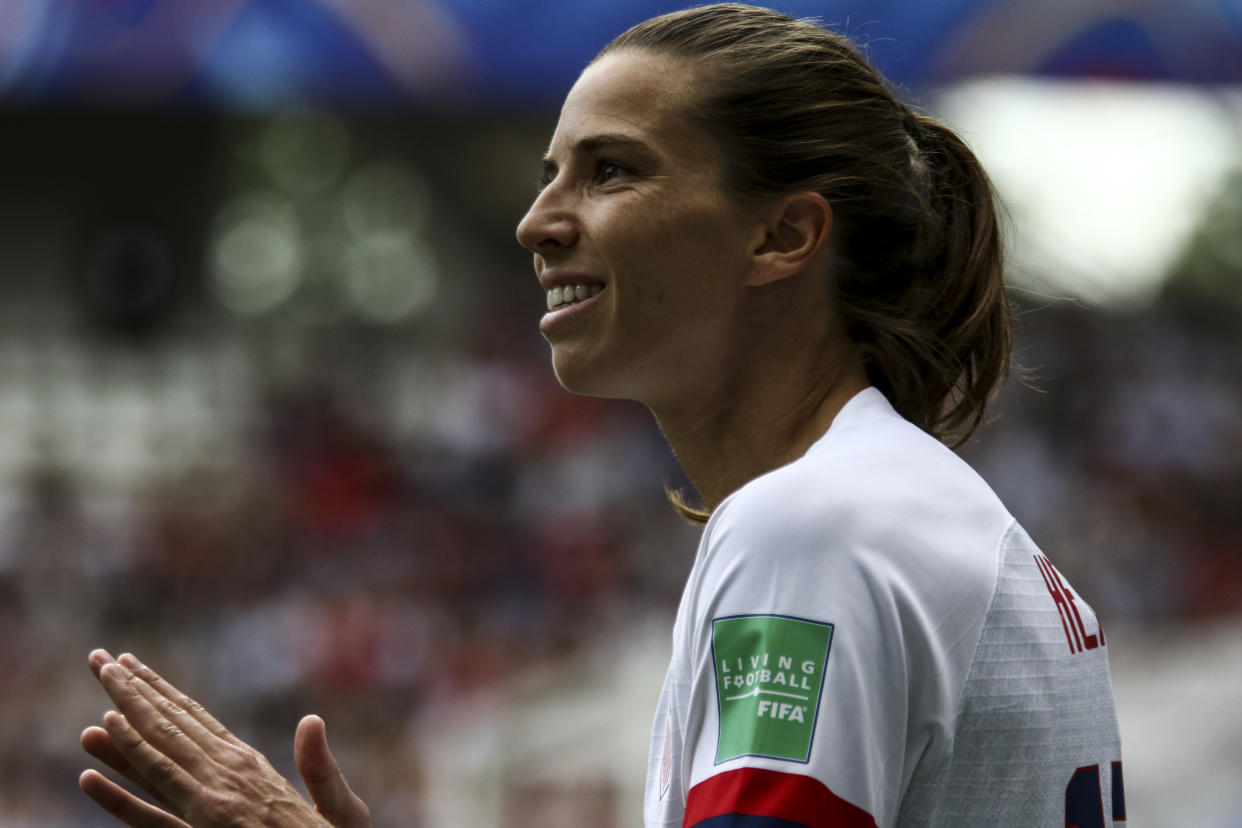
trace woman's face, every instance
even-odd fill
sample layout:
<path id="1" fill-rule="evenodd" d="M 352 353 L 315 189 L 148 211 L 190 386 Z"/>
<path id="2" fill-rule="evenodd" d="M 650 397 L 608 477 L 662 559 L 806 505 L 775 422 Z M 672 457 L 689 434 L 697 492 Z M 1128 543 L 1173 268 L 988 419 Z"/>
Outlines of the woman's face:
<path id="1" fill-rule="evenodd" d="M 727 351 L 732 348 L 758 223 L 722 190 L 722 153 L 714 140 L 690 120 L 696 77 L 684 62 L 633 50 L 609 55 L 587 68 L 567 96 L 544 163 L 544 186 L 517 229 L 518 240 L 534 254 L 535 271 L 548 297 L 549 310 L 539 325 L 552 350 L 554 368 L 564 387 L 580 393 L 636 399 L 654 407 L 696 393 L 727 369 Z"/>

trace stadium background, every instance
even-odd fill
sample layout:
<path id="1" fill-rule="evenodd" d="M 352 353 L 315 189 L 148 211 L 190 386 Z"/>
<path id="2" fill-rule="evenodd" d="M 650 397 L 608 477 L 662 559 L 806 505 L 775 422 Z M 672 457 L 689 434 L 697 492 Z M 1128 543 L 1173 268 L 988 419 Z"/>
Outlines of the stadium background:
<path id="1" fill-rule="evenodd" d="M 513 236 L 561 97 L 592 52 L 628 24 L 674 4 L 509 0 L 227 0 L 188 4 L 142 0 L 0 0 L 0 826 L 112 825 L 76 789 L 79 732 L 105 708 L 84 664 L 90 647 L 137 651 L 291 773 L 292 726 L 305 711 L 323 714 L 345 769 L 382 825 L 636 825 L 649 721 L 667 654 L 668 626 L 696 539 L 662 502 L 662 485 L 681 480 L 647 413 L 632 405 L 569 397 L 554 384 L 535 325 L 544 299 Z M 1024 381 L 1010 382 L 993 424 L 964 451 L 1105 620 L 1121 717 L 1131 826 L 1242 825 L 1242 712 L 1242 144 L 1242 4 L 1235 0 L 846 2 L 776 4 L 841 26 L 918 102 L 958 124 L 992 170 L 1010 211 Z"/>

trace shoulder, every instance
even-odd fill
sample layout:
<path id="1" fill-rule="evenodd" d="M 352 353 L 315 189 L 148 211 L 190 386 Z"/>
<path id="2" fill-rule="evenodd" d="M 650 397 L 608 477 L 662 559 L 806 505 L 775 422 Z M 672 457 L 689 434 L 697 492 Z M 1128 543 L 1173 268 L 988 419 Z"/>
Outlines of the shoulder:
<path id="1" fill-rule="evenodd" d="M 1001 558 L 1013 520 L 987 485 L 948 449 L 898 416 L 878 391 L 867 390 L 849 402 L 822 438 L 801 459 L 748 483 L 724 501 L 708 523 L 678 617 L 675 662 L 682 675 L 693 676 L 706 701 L 703 721 L 721 720 L 754 694 L 721 696 L 718 689 L 738 680 L 764 682 L 763 658 L 822 667 L 824 703 L 806 714 L 815 732 L 834 734 L 810 746 L 808 773 L 851 802 L 874 803 L 879 824 L 888 825 L 908 770 L 925 761 L 941 762 L 951 744 L 954 716 L 997 588 Z M 817 641 L 817 661 L 801 652 Z M 706 756 L 719 754 L 709 732 Z M 765 706 L 751 716 L 777 709 Z"/>
<path id="2" fill-rule="evenodd" d="M 948 448 L 899 416 L 879 391 L 869 388 L 847 403 L 827 433 L 799 460 L 755 479 L 724 500 L 706 528 L 699 558 L 706 575 L 777 579 L 783 588 L 797 588 L 796 583 L 839 584 L 841 591 L 864 592 L 883 601 L 879 593 L 900 593 L 904 597 L 952 603 L 969 593 L 986 603 L 997 578 L 999 546 L 1014 520 L 987 484 Z"/>
<path id="3" fill-rule="evenodd" d="M 879 391 L 867 388 L 848 403 L 827 432 L 802 458 L 749 482 L 722 503 L 707 530 L 713 536 L 736 535 L 743 538 L 772 542 L 804 540 L 840 548 L 855 543 L 886 545 L 895 552 L 960 547 L 964 541 L 996 544 L 1013 519 L 984 480 L 951 450 L 898 415 Z"/>

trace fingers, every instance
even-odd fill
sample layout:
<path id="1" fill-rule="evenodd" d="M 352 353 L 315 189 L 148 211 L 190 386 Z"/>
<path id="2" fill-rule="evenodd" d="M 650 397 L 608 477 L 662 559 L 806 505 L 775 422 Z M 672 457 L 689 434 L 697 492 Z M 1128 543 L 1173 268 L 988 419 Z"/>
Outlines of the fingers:
<path id="1" fill-rule="evenodd" d="M 117 772 L 145 791 L 169 810 L 174 810 L 171 804 L 138 773 L 116 747 L 107 731 L 103 728 L 93 726 L 84 730 L 80 738 L 81 744 L 86 752 Z"/>
<path id="2" fill-rule="evenodd" d="M 147 682 L 138 678 L 120 663 L 105 664 L 100 671 L 99 680 L 122 714 L 126 724 L 140 734 L 162 753 L 181 763 L 192 757 L 198 756 L 213 737 L 201 724 L 174 702 L 161 694 Z M 112 727 L 105 720 L 105 725 L 115 744 L 132 764 Z"/>
<path id="3" fill-rule="evenodd" d="M 86 752 L 117 772 L 139 787 L 170 811 L 175 810 L 166 797 L 146 778 L 139 772 L 121 752 L 106 729 L 99 727 L 88 727 L 81 733 L 80 742 Z M 119 662 L 107 651 L 100 648 L 91 652 L 88 658 L 88 663 L 96 678 L 104 683 L 103 675 L 104 668 Z M 132 655 L 121 658 L 133 659 Z"/>
<path id="4" fill-rule="evenodd" d="M 229 731 L 200 704 L 192 698 L 177 689 L 130 653 L 122 654 L 119 658 L 115 658 L 105 649 L 96 649 L 89 654 L 88 661 L 93 673 L 102 683 L 102 675 L 104 668 L 111 664 L 119 665 L 151 686 L 160 695 L 169 701 L 201 726 L 206 731 L 237 746 L 242 746 L 242 742 Z"/>
<path id="5" fill-rule="evenodd" d="M 90 654 L 91 669 L 120 712 L 110 711 L 104 716 L 103 729 L 89 728 L 82 735 L 83 746 L 92 754 L 135 781 L 173 813 L 183 815 L 187 822 L 206 825 L 260 824 L 249 818 L 259 814 L 284 814 L 281 824 L 323 824 L 303 797 L 256 751 L 231 737 L 223 727 L 189 699 L 128 654 L 116 660 L 103 650 Z M 147 804 L 95 773 L 81 777 L 83 790 L 105 808 L 133 826 L 144 828 L 182 828 L 184 822 L 168 822 L 173 816 Z"/>
<path id="6" fill-rule="evenodd" d="M 143 801 L 95 771 L 87 770 L 79 778 L 79 788 L 106 811 L 133 828 L 191 828 L 185 822 Z"/>
<path id="7" fill-rule="evenodd" d="M 327 744 L 325 724 L 320 717 L 312 715 L 301 719 L 296 732 L 294 749 L 295 761 L 312 800 L 321 814 L 336 828 L 365 828 L 370 825 L 369 810 L 363 801 L 352 792 Z"/>
<path id="8" fill-rule="evenodd" d="M 153 688 L 162 696 L 170 701 L 208 732 L 217 737 L 241 746 L 240 741 L 199 703 L 176 688 L 131 654 L 127 653 L 120 656 L 116 661 Z"/>
<path id="9" fill-rule="evenodd" d="M 119 752 L 134 770 L 144 779 L 145 783 L 172 801 L 184 801 L 198 786 L 191 775 L 166 752 L 147 741 L 138 728 L 130 724 L 125 716 L 115 711 L 110 711 L 104 715 L 104 725 L 108 735 Z M 183 733 L 176 736 L 185 741 Z M 105 669 L 105 677 L 109 671 Z"/>
<path id="10" fill-rule="evenodd" d="M 196 824 L 233 824 L 240 813 L 256 809 L 290 814 L 289 824 L 321 823 L 308 804 L 263 756 L 238 740 L 196 703 L 127 654 L 117 659 L 101 649 L 90 654 L 90 667 L 120 712 L 111 711 L 104 716 L 104 729 L 88 728 L 81 736 L 86 751 L 138 783 L 171 811 Z M 83 775 L 82 788 L 101 805 L 132 825 L 155 828 L 185 825 L 154 806 L 148 805 L 99 775 Z M 367 812 L 359 799 L 360 810 L 345 799 L 350 821 L 339 825 L 351 827 L 369 825 L 354 818 Z M 335 768 L 325 743 L 321 752 Z M 345 794 L 352 797 L 342 779 L 338 781 Z"/>
<path id="11" fill-rule="evenodd" d="M 102 667 L 109 663 L 113 663 L 116 661 L 107 650 L 101 649 L 96 649 L 91 652 L 88 657 L 88 663 L 94 675 L 98 678 Z"/>
<path id="12" fill-rule="evenodd" d="M 122 775 L 132 771 L 129 764 L 116 748 L 106 730 L 100 727 L 92 726 L 83 731 L 80 738 L 81 744 L 86 752 Z"/>

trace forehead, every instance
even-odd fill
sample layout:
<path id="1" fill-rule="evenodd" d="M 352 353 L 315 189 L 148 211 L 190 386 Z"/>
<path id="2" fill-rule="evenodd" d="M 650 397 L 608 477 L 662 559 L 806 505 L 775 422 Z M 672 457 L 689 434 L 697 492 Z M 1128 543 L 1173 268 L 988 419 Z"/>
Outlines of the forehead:
<path id="1" fill-rule="evenodd" d="M 693 124 L 690 114 L 696 80 L 694 71 L 683 61 L 642 51 L 625 51 L 605 56 L 586 68 L 566 97 L 549 152 L 552 156 L 570 151 L 575 143 L 598 134 L 612 134 L 633 137 L 674 151 L 679 144 L 697 144 L 708 137 Z"/>

